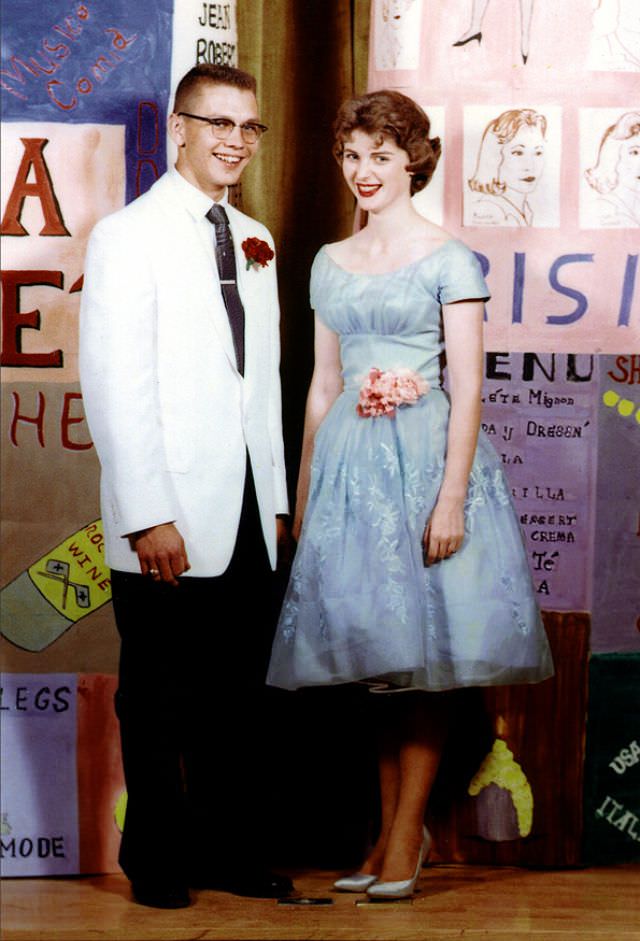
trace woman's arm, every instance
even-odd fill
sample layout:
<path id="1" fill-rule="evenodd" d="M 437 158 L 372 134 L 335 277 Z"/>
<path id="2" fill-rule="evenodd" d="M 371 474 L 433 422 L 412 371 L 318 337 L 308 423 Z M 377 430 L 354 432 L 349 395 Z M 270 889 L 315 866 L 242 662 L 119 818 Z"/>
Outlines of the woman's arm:
<path id="1" fill-rule="evenodd" d="M 424 539 L 425 557 L 428 564 L 445 558 L 461 547 L 464 536 L 464 508 L 469 476 L 475 452 L 480 422 L 483 355 L 482 341 L 483 305 L 482 301 L 463 301 L 442 306 L 451 403 L 444 476 L 434 509 L 425 529 Z"/>
<path id="2" fill-rule="evenodd" d="M 339 342 L 338 336 L 315 317 L 314 369 L 306 404 L 301 460 L 297 486 L 296 503 L 293 531 L 294 538 L 298 540 L 309 493 L 310 469 L 315 437 L 318 428 L 334 401 L 342 391 L 343 387 Z"/>

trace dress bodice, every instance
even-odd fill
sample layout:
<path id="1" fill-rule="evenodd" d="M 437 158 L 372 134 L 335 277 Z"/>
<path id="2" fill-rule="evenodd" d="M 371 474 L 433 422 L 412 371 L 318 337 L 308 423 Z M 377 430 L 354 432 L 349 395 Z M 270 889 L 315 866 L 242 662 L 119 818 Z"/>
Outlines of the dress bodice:
<path id="1" fill-rule="evenodd" d="M 391 272 L 382 274 L 351 273 L 334 262 L 323 246 L 314 262 L 311 278 L 311 304 L 322 321 L 339 336 L 345 389 L 359 386 L 371 367 L 383 370 L 406 367 L 422 374 L 433 387 L 440 385 L 441 361 L 444 345 L 441 310 L 443 304 L 465 299 L 486 299 L 489 295 L 479 264 L 472 252 L 455 239 L 450 239 L 426 256 Z"/>

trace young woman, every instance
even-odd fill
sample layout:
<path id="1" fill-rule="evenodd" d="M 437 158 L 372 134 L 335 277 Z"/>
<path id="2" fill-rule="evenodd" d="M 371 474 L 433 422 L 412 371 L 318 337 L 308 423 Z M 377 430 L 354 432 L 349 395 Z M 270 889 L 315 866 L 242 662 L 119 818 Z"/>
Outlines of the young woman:
<path id="1" fill-rule="evenodd" d="M 483 301 L 489 296 L 478 263 L 466 246 L 415 212 L 410 196 L 429 182 L 440 152 L 439 140 L 429 140 L 429 119 L 415 103 L 398 92 L 380 91 L 345 103 L 337 116 L 335 152 L 346 182 L 369 221 L 357 234 L 319 250 L 311 275 L 311 299 L 316 312 L 315 367 L 308 397 L 295 522 L 298 547 L 274 645 L 267 683 L 286 688 L 365 681 L 382 695 L 388 716 L 380 722 L 379 772 L 382 814 L 380 835 L 359 872 L 335 883 L 339 889 L 366 891 L 372 899 L 411 896 L 431 842 L 423 818 L 445 738 L 452 691 L 459 687 L 538 681 L 552 674 L 550 654 L 534 597 L 522 537 L 497 455 L 480 431 Z M 441 370 L 446 347 L 450 394 L 443 390 Z"/>

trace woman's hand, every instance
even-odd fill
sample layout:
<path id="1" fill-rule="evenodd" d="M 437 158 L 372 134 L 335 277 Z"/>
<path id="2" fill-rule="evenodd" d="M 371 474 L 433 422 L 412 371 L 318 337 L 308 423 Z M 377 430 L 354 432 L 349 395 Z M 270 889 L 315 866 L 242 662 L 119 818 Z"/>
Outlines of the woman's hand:
<path id="1" fill-rule="evenodd" d="M 442 498 L 437 501 L 431 516 L 426 525 L 423 537 L 423 554 L 425 565 L 429 565 L 447 558 L 452 555 L 461 547 L 464 537 L 464 501 Z"/>

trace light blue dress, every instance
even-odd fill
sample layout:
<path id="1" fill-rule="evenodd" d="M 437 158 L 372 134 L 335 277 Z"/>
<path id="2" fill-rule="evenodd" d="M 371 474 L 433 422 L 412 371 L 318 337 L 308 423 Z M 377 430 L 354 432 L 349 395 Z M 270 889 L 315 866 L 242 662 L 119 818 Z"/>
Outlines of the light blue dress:
<path id="1" fill-rule="evenodd" d="M 383 679 L 395 686 L 433 690 L 541 681 L 553 673 L 550 651 L 535 599 L 523 538 L 499 458 L 484 433 L 480 434 L 465 505 L 465 537 L 461 549 L 448 559 L 425 568 L 421 540 L 440 487 L 444 467 L 450 403 L 440 381 L 443 344 L 441 305 L 458 300 L 487 298 L 489 294 L 474 254 L 453 238 L 425 257 L 388 274 L 353 274 L 336 265 L 323 247 L 315 258 L 311 278 L 311 304 L 320 318 L 340 339 L 344 388 L 317 431 L 312 462 L 310 490 L 301 534 L 273 646 L 267 684 L 287 688 Z M 360 386 L 373 366 L 383 370 L 407 367 L 423 375 L 431 389 L 414 404 L 399 406 L 393 416 L 361 417 L 356 410 Z"/>

